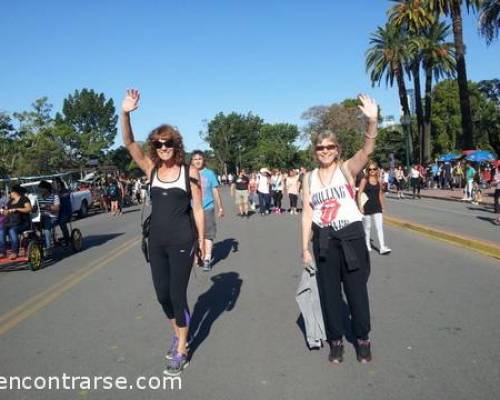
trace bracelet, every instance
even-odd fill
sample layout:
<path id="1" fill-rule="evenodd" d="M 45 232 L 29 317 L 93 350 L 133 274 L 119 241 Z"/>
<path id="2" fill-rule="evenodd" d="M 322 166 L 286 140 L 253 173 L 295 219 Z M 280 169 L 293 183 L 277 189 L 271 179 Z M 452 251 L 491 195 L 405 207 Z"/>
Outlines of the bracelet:
<path id="1" fill-rule="evenodd" d="M 366 134 L 363 136 L 368 139 L 376 139 L 378 135 L 372 136 L 370 136 Z"/>

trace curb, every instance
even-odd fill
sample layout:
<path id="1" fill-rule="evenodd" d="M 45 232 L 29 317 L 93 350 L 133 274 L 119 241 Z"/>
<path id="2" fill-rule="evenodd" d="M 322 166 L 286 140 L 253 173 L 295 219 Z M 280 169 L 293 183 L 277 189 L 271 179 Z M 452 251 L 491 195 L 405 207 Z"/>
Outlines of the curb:
<path id="1" fill-rule="evenodd" d="M 385 215 L 384 220 L 388 225 L 413 231 L 425 236 L 451 244 L 458 247 L 465 248 L 490 257 L 500 260 L 500 246 L 494 243 L 466 237 L 415 223 Z"/>
<path id="2" fill-rule="evenodd" d="M 435 196 L 421 193 L 421 197 L 423 198 L 441 200 L 447 201 L 451 201 L 466 204 L 471 204 L 470 202 L 466 201 L 464 201 L 458 198 L 444 197 Z M 480 204 L 479 205 L 485 206 L 489 206 L 494 207 L 494 203 L 487 202 L 483 201 L 482 201 L 478 203 Z M 404 192 L 405 196 L 408 198 L 412 196 L 412 192 Z"/>

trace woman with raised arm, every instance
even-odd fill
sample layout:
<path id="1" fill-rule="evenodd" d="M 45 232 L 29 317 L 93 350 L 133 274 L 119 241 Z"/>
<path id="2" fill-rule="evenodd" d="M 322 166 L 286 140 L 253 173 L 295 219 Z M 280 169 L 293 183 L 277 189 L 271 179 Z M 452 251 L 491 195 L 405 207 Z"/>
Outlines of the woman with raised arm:
<path id="1" fill-rule="evenodd" d="M 340 144 L 335 134 L 330 131 L 320 132 L 313 141 L 314 157 L 320 166 L 304 176 L 303 189 L 303 206 L 302 229 L 303 261 L 305 265 L 313 264 L 313 255 L 316 262 L 318 287 L 325 325 L 327 341 L 330 345 L 329 361 L 337 364 L 342 362 L 344 349 L 343 344 L 343 311 L 342 288 L 343 287 L 351 316 L 353 332 L 356 337 L 356 351 L 358 361 L 365 363 L 371 361 L 371 351 L 369 338 L 370 326 L 370 316 L 367 283 L 370 272 L 370 260 L 366 245 L 361 213 L 356 203 L 354 188 L 354 179 L 366 164 L 374 149 L 377 135 L 378 111 L 376 102 L 366 95 L 361 95 L 359 108 L 368 121 L 364 145 L 354 156 L 346 161 L 342 161 Z M 312 231 L 313 254 L 308 249 Z"/>
<path id="2" fill-rule="evenodd" d="M 199 250 L 203 260 L 204 242 L 203 211 L 201 201 L 200 175 L 197 169 L 184 165 L 184 149 L 182 137 L 176 128 L 165 124 L 158 127 L 150 133 L 147 140 L 148 151 L 145 155 L 139 144 L 134 141 L 130 118 L 130 113 L 138 108 L 140 95 L 138 90 L 128 90 L 122 102 L 121 126 L 124 144 L 137 164 L 150 179 L 152 209 L 149 239 L 149 252 L 152 277 L 158 300 L 174 329 L 174 335 L 167 356 L 167 372 L 172 375 L 179 375 L 188 363 L 188 351 L 187 344 L 189 324 L 189 313 L 187 301 L 187 288 L 195 254 Z M 191 210 L 195 221 L 191 217 Z"/>

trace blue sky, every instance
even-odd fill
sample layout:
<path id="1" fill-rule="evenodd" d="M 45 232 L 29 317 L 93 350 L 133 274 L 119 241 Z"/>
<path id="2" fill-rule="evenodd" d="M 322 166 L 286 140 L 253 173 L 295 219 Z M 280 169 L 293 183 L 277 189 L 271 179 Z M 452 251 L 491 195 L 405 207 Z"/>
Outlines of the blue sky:
<path id="1" fill-rule="evenodd" d="M 164 122 L 178 126 L 184 136 L 188 150 L 208 146 L 199 138 L 199 132 L 205 128 L 205 123 L 219 112 L 254 112 L 269 122 L 288 122 L 303 125 L 300 115 L 311 106 L 331 104 L 363 92 L 375 96 L 385 114 L 400 114 L 396 88 L 372 88 L 364 68 L 364 59 L 370 34 L 386 21 L 385 13 L 391 2 L 383 0 L 319 1 L 135 1 L 25 1 L 3 2 L 0 18 L 0 32 L 4 45 L 2 61 L 0 65 L 0 111 L 25 111 L 36 98 L 47 95 L 55 110 L 61 110 L 63 99 L 76 89 L 91 88 L 113 98 L 118 109 L 125 89 L 131 87 L 140 88 L 142 96 L 141 107 L 132 117 L 137 139 L 143 139 L 152 128 Z M 500 45 L 498 41 L 488 48 L 478 35 L 476 17 L 464 15 L 464 26 L 469 80 L 499 78 Z M 122 144 L 119 135 L 115 144 Z"/>

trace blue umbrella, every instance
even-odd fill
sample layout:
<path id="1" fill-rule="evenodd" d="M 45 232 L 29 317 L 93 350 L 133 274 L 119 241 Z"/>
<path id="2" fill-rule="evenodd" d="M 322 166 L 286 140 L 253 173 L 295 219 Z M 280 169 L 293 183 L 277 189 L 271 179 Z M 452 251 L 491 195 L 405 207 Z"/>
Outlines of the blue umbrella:
<path id="1" fill-rule="evenodd" d="M 460 154 L 449 153 L 444 155 L 442 155 L 439 159 L 438 157 L 438 161 L 447 162 L 453 161 L 458 159 L 462 157 L 462 155 Z"/>
<path id="2" fill-rule="evenodd" d="M 470 154 L 465 158 L 469 161 L 476 162 L 491 161 L 496 160 L 496 157 L 492 152 L 484 150 L 479 150 L 475 152 Z"/>

